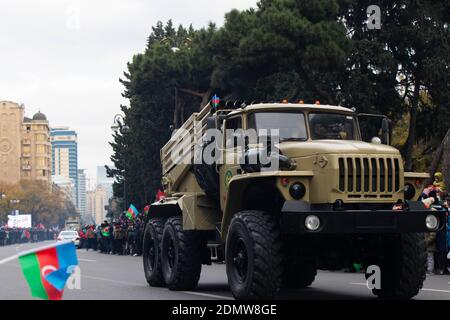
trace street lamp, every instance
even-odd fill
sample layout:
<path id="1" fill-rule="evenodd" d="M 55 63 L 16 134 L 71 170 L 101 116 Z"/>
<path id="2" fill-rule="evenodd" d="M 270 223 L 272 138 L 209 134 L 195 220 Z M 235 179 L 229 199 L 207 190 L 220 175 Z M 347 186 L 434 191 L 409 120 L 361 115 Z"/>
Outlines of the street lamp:
<path id="1" fill-rule="evenodd" d="M 119 131 L 120 128 L 121 133 L 125 133 L 129 131 L 129 129 L 128 125 L 125 124 L 125 120 L 123 116 L 119 114 L 117 114 L 114 116 L 114 120 L 112 125 L 111 126 L 111 130 L 116 133 Z M 123 126 L 122 124 L 123 122 Z"/>
<path id="2" fill-rule="evenodd" d="M 116 133 L 120 131 L 123 135 L 123 133 L 128 133 L 129 129 L 128 125 L 125 124 L 125 120 L 123 116 L 119 114 L 115 114 L 113 123 L 111 126 L 111 130 Z M 126 163 L 124 158 L 123 160 L 123 208 L 124 206 L 123 211 L 126 211 L 126 190 L 125 171 L 125 167 Z"/>
<path id="3" fill-rule="evenodd" d="M 11 210 L 12 215 L 17 215 L 14 213 L 16 213 L 13 205 L 19 204 L 20 202 L 20 200 L 16 199 L 13 199 L 9 200 L 10 205 L 13 206 L 12 212 Z"/>

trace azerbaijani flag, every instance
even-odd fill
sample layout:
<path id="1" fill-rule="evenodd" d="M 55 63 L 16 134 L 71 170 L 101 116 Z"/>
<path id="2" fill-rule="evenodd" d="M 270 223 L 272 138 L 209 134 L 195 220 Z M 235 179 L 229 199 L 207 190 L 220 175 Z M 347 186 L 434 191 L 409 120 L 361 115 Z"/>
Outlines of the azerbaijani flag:
<path id="1" fill-rule="evenodd" d="M 163 199 L 164 197 L 165 199 L 165 193 L 162 191 L 158 189 L 156 196 L 156 201 L 159 201 Z"/>
<path id="2" fill-rule="evenodd" d="M 132 204 L 131 204 L 128 210 L 126 215 L 129 219 L 133 219 L 137 217 L 139 213 L 135 206 Z"/>
<path id="3" fill-rule="evenodd" d="M 212 107 L 214 108 L 218 108 L 220 104 L 220 98 L 216 95 L 215 94 L 212 98 L 211 103 L 212 101 Z"/>
<path id="4" fill-rule="evenodd" d="M 71 242 L 68 242 L 38 249 L 36 251 L 23 254 L 19 256 L 19 262 L 26 280 L 30 288 L 32 296 L 48 300 L 61 300 L 65 284 L 67 280 L 70 276 L 74 266 L 78 266 L 78 262 L 75 245 Z"/>

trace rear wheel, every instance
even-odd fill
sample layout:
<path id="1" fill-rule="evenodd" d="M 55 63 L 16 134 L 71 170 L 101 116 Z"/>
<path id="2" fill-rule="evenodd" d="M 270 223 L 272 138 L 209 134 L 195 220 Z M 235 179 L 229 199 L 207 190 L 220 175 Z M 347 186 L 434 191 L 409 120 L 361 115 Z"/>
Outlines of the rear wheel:
<path id="1" fill-rule="evenodd" d="M 201 271 L 202 259 L 202 255 L 206 246 L 206 241 L 201 234 L 195 231 L 183 231 L 181 217 L 172 217 L 167 220 L 164 228 L 162 240 L 161 250 L 162 273 L 167 287 L 172 290 L 191 290 L 197 287 Z"/>
<path id="2" fill-rule="evenodd" d="M 164 224 L 164 220 L 160 218 L 156 218 L 149 220 L 145 229 L 143 249 L 143 260 L 145 276 L 147 281 L 151 286 L 160 287 L 164 286 L 165 284 L 162 273 L 161 264 L 161 259 L 160 248 L 161 240 L 163 232 Z"/>
<path id="3" fill-rule="evenodd" d="M 417 295 L 422 286 L 426 276 L 426 246 L 423 234 L 413 233 L 396 235 L 385 239 L 379 249 L 381 254 L 378 259 L 372 259 L 366 264 L 366 268 L 371 264 L 379 265 L 380 269 L 381 282 L 379 289 L 373 289 L 373 293 L 379 297 L 385 299 L 409 299 Z"/>
<path id="4" fill-rule="evenodd" d="M 229 285 L 234 297 L 238 299 L 266 299 L 273 298 L 280 288 L 283 270 L 282 243 L 277 223 L 273 217 L 261 211 L 242 211 L 234 216 L 231 222 L 227 237 L 226 246 L 226 267 Z"/>

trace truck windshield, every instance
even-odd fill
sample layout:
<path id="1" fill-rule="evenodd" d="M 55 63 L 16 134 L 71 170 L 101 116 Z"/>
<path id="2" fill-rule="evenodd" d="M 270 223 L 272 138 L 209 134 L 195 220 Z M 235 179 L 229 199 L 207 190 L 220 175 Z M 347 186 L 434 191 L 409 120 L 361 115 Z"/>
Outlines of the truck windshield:
<path id="1" fill-rule="evenodd" d="M 297 141 L 306 141 L 308 137 L 306 127 L 304 114 L 299 112 L 257 112 L 249 115 L 249 123 L 248 127 L 257 131 L 264 129 L 270 134 L 270 129 L 278 129 L 280 141 L 286 141 L 290 140 Z"/>
<path id="2" fill-rule="evenodd" d="M 350 115 L 331 113 L 309 113 L 309 119 L 311 134 L 311 138 L 314 140 L 326 139 L 343 140 L 355 140 L 356 138 L 355 129 L 354 131 L 355 124 L 354 117 Z"/>

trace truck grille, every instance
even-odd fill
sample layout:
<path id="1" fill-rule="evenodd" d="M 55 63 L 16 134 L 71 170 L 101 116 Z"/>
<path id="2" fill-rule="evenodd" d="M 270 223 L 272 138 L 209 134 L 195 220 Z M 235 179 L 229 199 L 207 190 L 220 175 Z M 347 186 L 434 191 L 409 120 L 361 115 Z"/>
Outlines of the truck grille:
<path id="1" fill-rule="evenodd" d="M 392 197 L 392 194 L 400 190 L 400 162 L 398 158 L 384 157 L 341 157 L 338 159 L 339 165 L 339 191 L 349 193 L 348 197 L 358 198 L 362 197 L 371 198 L 375 198 L 379 197 L 386 198 Z"/>

